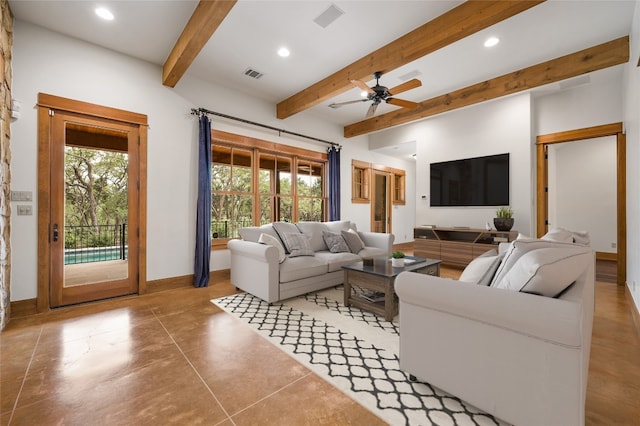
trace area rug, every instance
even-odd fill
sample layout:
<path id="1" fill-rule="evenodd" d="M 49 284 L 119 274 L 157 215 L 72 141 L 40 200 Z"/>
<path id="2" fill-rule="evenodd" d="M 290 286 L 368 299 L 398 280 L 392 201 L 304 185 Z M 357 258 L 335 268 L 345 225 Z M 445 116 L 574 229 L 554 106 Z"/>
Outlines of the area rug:
<path id="1" fill-rule="evenodd" d="M 270 305 L 246 292 L 212 300 L 215 305 L 245 322 L 281 349 L 391 425 L 455 425 L 466 426 L 507 425 L 497 419 L 426 383 L 410 381 L 408 374 L 400 370 L 398 358 L 399 326 L 396 319 L 392 322 L 385 321 L 383 317 L 351 307 L 343 306 L 343 287 L 337 287 L 313 293 Z"/>

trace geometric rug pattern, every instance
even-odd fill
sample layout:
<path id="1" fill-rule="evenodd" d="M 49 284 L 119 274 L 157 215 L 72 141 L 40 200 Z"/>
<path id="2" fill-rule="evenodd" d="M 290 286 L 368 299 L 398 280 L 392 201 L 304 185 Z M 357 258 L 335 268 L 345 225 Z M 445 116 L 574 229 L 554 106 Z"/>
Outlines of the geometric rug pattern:
<path id="1" fill-rule="evenodd" d="M 211 301 L 227 312 L 242 320 L 276 345 L 364 406 L 391 425 L 449 425 L 472 426 L 505 425 L 501 421 L 426 383 L 412 382 L 407 374 L 400 370 L 397 352 L 370 343 L 352 333 L 341 330 L 341 323 L 348 321 L 360 321 L 362 328 L 370 327 L 382 329 L 391 336 L 399 334 L 397 324 L 385 321 L 382 317 L 343 305 L 337 297 L 331 298 L 318 292 L 291 299 L 294 303 L 310 303 L 335 315 L 336 320 L 330 324 L 298 309 L 287 305 L 287 301 L 270 305 L 258 298 L 244 292 Z M 339 295 L 342 288 L 334 289 Z"/>

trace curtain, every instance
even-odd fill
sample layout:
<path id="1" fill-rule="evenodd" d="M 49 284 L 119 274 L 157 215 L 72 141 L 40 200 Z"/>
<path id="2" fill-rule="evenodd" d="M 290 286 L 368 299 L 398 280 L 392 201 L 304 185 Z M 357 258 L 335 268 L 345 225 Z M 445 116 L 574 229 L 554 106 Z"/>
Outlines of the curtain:
<path id="1" fill-rule="evenodd" d="M 340 219 L 340 147 L 336 146 L 332 146 L 328 149 L 329 175 L 328 189 L 329 219 L 331 221 Z"/>
<path id="2" fill-rule="evenodd" d="M 195 258 L 194 277 L 194 287 L 207 287 L 209 283 L 210 267 L 211 235 L 211 124 L 209 119 L 205 114 L 201 114 L 199 121 L 199 139 L 198 182 Z"/>

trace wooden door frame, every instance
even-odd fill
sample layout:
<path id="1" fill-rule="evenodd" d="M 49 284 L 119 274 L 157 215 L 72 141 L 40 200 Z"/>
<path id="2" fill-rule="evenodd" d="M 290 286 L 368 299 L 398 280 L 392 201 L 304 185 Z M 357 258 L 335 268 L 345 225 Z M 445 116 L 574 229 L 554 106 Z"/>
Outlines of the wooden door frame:
<path id="1" fill-rule="evenodd" d="M 537 170 L 536 211 L 537 236 L 541 237 L 546 232 L 548 208 L 548 194 L 546 190 L 548 183 L 548 166 L 545 160 L 548 145 L 566 142 L 573 142 L 587 139 L 610 136 L 616 136 L 617 176 L 617 285 L 626 285 L 627 240 L 626 229 L 626 136 L 623 129 L 623 122 L 609 124 L 536 136 L 536 143 Z"/>
<path id="2" fill-rule="evenodd" d="M 51 165 L 51 135 L 50 110 L 56 110 L 70 112 L 103 119 L 122 122 L 138 126 L 139 136 L 139 198 L 138 221 L 139 225 L 138 250 L 138 291 L 141 295 L 146 292 L 146 227 L 147 205 L 146 199 L 147 177 L 147 115 L 145 115 L 42 93 L 38 93 L 38 100 L 38 227 L 37 294 L 37 312 L 47 312 L 50 308 L 50 247 L 49 242 L 50 212 L 52 200 L 50 195 L 51 187 L 50 179 Z"/>

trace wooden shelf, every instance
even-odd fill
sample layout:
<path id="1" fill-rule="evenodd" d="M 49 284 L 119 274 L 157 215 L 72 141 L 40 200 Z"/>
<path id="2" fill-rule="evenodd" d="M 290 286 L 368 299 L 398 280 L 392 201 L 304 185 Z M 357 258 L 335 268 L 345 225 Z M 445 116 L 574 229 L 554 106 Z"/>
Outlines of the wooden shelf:
<path id="1" fill-rule="evenodd" d="M 499 231 L 495 230 L 489 231 L 481 229 L 464 228 L 416 227 L 414 231 L 414 256 L 436 259 L 440 259 L 445 263 L 457 266 L 466 266 L 471 260 L 489 250 L 496 249 L 500 242 L 510 242 L 517 238 L 518 231 Z"/>

